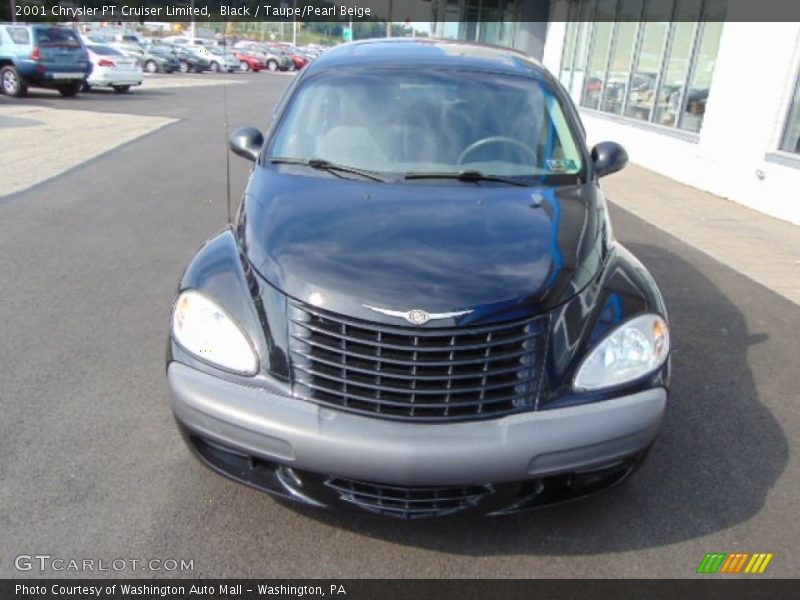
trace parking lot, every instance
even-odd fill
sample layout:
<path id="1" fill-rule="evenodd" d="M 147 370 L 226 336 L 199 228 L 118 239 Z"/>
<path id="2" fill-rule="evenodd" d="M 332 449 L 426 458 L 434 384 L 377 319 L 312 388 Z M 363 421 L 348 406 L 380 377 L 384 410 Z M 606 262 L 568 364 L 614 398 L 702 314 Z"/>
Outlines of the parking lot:
<path id="1" fill-rule="evenodd" d="M 167 396 L 164 355 L 171 304 L 182 269 L 204 240 L 226 225 L 226 120 L 230 128 L 249 123 L 264 128 L 271 110 L 292 76 L 260 74 L 149 77 L 142 88 L 123 96 L 98 91 L 67 100 L 52 92 L 33 89 L 24 101 L 0 97 L 0 136 L 4 166 L 0 186 L 0 325 L 0 485 L 1 577 L 87 575 L 15 570 L 15 555 L 44 554 L 67 559 L 193 559 L 193 573 L 122 571 L 113 575 L 234 577 L 691 577 L 706 552 L 774 552 L 766 578 L 800 574 L 800 526 L 798 522 L 800 415 L 797 389 L 800 306 L 620 207 L 612 207 L 615 235 L 655 274 L 670 312 L 674 342 L 672 392 L 666 424 L 648 462 L 634 478 L 606 493 L 584 501 L 512 517 L 469 521 L 405 522 L 299 511 L 209 472 L 188 453 L 174 425 Z M 231 155 L 232 198 L 240 197 L 250 164 Z M 39 141 L 15 153 L 15 142 L 31 136 Z"/>

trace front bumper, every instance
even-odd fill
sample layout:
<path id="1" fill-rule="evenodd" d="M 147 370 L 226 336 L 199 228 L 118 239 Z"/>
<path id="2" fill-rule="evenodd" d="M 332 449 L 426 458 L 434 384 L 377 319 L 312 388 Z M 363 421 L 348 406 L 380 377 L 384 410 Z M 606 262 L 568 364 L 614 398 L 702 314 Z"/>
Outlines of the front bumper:
<path id="1" fill-rule="evenodd" d="M 271 392 L 226 381 L 174 361 L 168 365 L 168 380 L 174 414 L 190 435 L 256 459 L 302 471 L 397 486 L 448 486 L 510 483 L 563 474 L 597 470 L 643 452 L 654 441 L 663 419 L 667 393 L 662 387 L 592 404 L 517 414 L 491 420 L 442 424 L 413 424 L 353 415 Z"/>

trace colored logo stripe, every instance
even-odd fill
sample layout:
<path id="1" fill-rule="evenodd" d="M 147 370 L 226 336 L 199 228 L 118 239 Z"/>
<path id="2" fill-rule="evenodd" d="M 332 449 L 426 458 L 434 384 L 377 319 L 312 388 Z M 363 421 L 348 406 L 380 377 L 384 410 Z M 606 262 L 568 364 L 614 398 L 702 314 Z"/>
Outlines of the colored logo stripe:
<path id="1" fill-rule="evenodd" d="M 725 558 L 726 554 L 724 553 L 707 553 L 697 569 L 696 573 L 716 573 Z"/>
<path id="2" fill-rule="evenodd" d="M 773 553 L 757 553 L 753 554 L 745 553 L 734 553 L 730 554 L 722 553 L 707 553 L 697 568 L 696 572 L 702 574 L 737 574 L 742 572 L 750 574 L 759 574 L 764 572 L 767 566 L 773 557 Z"/>
<path id="3" fill-rule="evenodd" d="M 763 553 L 761 554 L 754 554 L 752 558 L 745 569 L 744 573 L 763 573 L 773 556 L 772 552 L 767 554 Z"/>
<path id="4" fill-rule="evenodd" d="M 729 555 L 722 567 L 719 573 L 738 573 L 744 566 L 749 554 L 747 553 L 735 553 Z"/>

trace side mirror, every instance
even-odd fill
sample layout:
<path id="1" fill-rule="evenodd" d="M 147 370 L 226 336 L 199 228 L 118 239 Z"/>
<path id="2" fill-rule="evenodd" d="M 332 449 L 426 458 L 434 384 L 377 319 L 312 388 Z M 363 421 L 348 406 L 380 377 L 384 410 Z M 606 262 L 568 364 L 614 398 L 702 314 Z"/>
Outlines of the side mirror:
<path id="1" fill-rule="evenodd" d="M 627 165 L 628 159 L 627 153 L 621 145 L 615 142 L 600 142 L 591 150 L 591 156 L 595 172 L 599 178 L 619 171 Z"/>
<path id="2" fill-rule="evenodd" d="M 229 138 L 229 148 L 235 154 L 251 161 L 257 160 L 264 141 L 262 132 L 257 129 L 252 127 L 241 127 L 232 132 Z"/>

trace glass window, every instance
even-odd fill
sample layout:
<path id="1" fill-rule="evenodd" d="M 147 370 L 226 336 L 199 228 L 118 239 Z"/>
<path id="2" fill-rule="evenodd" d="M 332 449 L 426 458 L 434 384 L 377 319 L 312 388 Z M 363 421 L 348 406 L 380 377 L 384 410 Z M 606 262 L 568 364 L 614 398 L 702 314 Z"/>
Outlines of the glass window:
<path id="1" fill-rule="evenodd" d="M 798 81 L 790 108 L 789 115 L 781 144 L 780 149 L 787 152 L 800 153 L 800 77 L 798 77 Z"/>
<path id="2" fill-rule="evenodd" d="M 563 52 L 560 76 L 559 78 L 562 84 L 568 89 L 570 87 L 575 50 L 575 44 L 577 37 L 579 24 L 570 20 L 566 25 L 564 53 Z M 572 8 L 578 5 L 572 3 L 570 11 L 572 13 Z"/>
<path id="3" fill-rule="evenodd" d="M 30 43 L 29 33 L 27 29 L 23 27 L 12 27 L 10 26 L 6 28 L 9 35 L 12 41 L 16 44 L 22 44 L 26 45 Z"/>
<path id="4" fill-rule="evenodd" d="M 597 10 L 595 16 L 596 22 L 594 28 L 594 33 L 587 72 L 584 80 L 581 104 L 586 107 L 595 109 L 599 108 L 606 77 L 606 70 L 613 29 L 613 21 L 615 14 L 616 0 L 598 0 Z"/>
<path id="5" fill-rule="evenodd" d="M 637 22 L 641 16 L 643 0 L 621 0 L 614 42 L 602 104 L 601 110 L 617 114 L 621 114 L 630 74 L 638 24 Z"/>
<path id="6" fill-rule="evenodd" d="M 572 97 L 577 98 L 583 88 L 584 75 L 588 58 L 587 54 L 589 41 L 591 34 L 592 22 L 588 20 L 582 20 L 579 24 L 576 43 L 576 54 L 574 63 L 573 76 L 570 88 L 570 93 Z M 582 18 L 590 19 L 592 14 L 592 2 L 587 2 L 583 4 Z"/>
<path id="7" fill-rule="evenodd" d="M 105 56 L 122 56 L 120 52 L 111 47 L 102 45 L 88 45 L 87 48 L 95 54 Z"/>
<path id="8" fill-rule="evenodd" d="M 57 46 L 76 47 L 80 45 L 78 38 L 74 31 L 64 27 L 55 26 L 51 27 L 38 27 L 34 30 L 37 44 L 43 47 L 50 46 Z"/>
<path id="9" fill-rule="evenodd" d="M 580 0 L 570 5 L 560 79 L 581 106 L 631 118 L 696 132 L 701 128 L 719 46 L 728 0 Z"/>
<path id="10" fill-rule="evenodd" d="M 699 0 L 679 0 L 675 15 L 670 42 L 669 57 L 666 63 L 663 76 L 657 96 L 654 120 L 657 124 L 669 126 L 676 126 L 683 92 L 686 85 L 689 72 L 695 34 L 699 26 L 697 22 L 701 15 L 701 6 Z"/>
<path id="11" fill-rule="evenodd" d="M 705 21 L 701 26 L 700 39 L 695 56 L 695 62 L 690 82 L 686 92 L 679 126 L 683 129 L 697 132 L 701 128 L 717 55 L 725 13 L 726 0 L 709 0 L 706 6 Z"/>
<path id="12" fill-rule="evenodd" d="M 560 176 L 573 177 L 583 169 L 581 156 L 559 100 L 544 83 L 530 79 L 498 74 L 461 72 L 457 74 L 432 70 L 421 72 L 387 72 L 373 69 L 349 73 L 321 74 L 304 82 L 294 96 L 272 139 L 267 156 L 301 161 L 318 158 L 349 166 L 393 175 L 451 173 L 473 170 L 489 175 L 522 178 Z"/>
<path id="13" fill-rule="evenodd" d="M 631 77 L 628 94 L 626 116 L 650 122 L 655 99 L 655 92 L 662 63 L 665 43 L 669 28 L 669 23 L 661 21 L 642 22 L 641 44 L 636 65 Z"/>

